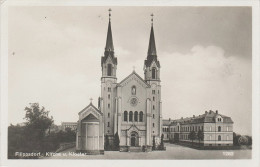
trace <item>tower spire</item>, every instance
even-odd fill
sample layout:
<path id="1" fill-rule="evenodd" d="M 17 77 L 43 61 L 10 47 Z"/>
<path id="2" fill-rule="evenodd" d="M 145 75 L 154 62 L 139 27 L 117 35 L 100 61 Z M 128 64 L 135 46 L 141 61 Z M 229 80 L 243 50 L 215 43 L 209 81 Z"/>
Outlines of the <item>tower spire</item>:
<path id="1" fill-rule="evenodd" d="M 107 37 L 105 51 L 109 51 L 113 52 L 114 51 L 113 42 L 112 34 L 111 25 L 111 11 L 113 10 L 109 9 L 108 12 L 109 10 L 109 22 L 108 26 Z"/>
<path id="2" fill-rule="evenodd" d="M 154 16 L 152 12 L 151 17 L 151 26 L 153 26 L 153 16 Z"/>
<path id="3" fill-rule="evenodd" d="M 158 67 L 160 67 L 160 64 L 158 60 L 157 59 L 157 54 L 155 40 L 154 34 L 153 23 L 154 19 L 153 21 L 154 14 L 152 12 L 151 17 L 151 28 L 150 35 L 149 44 L 148 48 L 147 57 L 145 61 L 145 66 L 148 67 L 150 66 L 153 61 L 155 61 Z"/>
<path id="4" fill-rule="evenodd" d="M 151 29 L 149 42 L 148 51 L 148 57 L 151 56 L 155 56 L 157 55 L 156 50 L 155 40 L 153 26 L 153 16 L 155 15 L 151 14 Z"/>

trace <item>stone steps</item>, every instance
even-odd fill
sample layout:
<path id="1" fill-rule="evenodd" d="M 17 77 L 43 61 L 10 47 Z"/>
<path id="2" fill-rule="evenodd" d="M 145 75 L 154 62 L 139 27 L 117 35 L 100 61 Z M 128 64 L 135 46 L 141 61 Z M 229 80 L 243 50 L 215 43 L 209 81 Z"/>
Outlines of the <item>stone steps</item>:
<path id="1" fill-rule="evenodd" d="M 129 147 L 128 150 L 130 152 L 142 152 L 142 147 Z"/>

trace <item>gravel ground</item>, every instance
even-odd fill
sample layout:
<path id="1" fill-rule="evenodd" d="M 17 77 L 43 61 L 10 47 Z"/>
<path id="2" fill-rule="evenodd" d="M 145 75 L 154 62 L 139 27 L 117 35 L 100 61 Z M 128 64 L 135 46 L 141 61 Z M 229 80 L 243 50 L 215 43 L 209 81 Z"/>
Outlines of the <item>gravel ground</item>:
<path id="1" fill-rule="evenodd" d="M 146 153 L 142 152 L 125 152 L 109 151 L 105 151 L 105 155 L 87 155 L 79 156 L 74 154 L 75 152 L 75 148 L 72 148 L 64 151 L 58 156 L 44 157 L 44 159 L 99 159 L 141 159 L 139 160 L 146 159 L 180 159 L 249 159 L 251 158 L 252 150 L 226 150 L 228 151 L 222 150 L 198 150 L 178 145 L 171 144 L 167 143 L 165 143 L 166 149 L 166 151 L 155 151 Z"/>

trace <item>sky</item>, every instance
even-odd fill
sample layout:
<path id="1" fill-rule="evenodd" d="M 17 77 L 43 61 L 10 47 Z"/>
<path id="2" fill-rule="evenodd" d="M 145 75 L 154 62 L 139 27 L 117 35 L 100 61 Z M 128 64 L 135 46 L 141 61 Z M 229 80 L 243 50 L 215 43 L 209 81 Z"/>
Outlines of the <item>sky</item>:
<path id="1" fill-rule="evenodd" d="M 117 75 L 118 83 L 132 72 L 134 66 L 137 73 L 143 77 L 143 64 L 147 54 L 151 22 L 151 13 L 154 13 L 154 29 L 157 53 L 161 66 L 161 75 L 163 115 L 163 119 L 176 119 L 200 115 L 209 110 L 218 110 L 220 114 L 230 116 L 234 122 L 234 132 L 251 135 L 252 111 L 252 72 L 252 19 L 250 7 L 112 7 L 111 21 L 115 54 L 118 60 Z M 25 112 L 24 108 L 35 101 L 46 108 L 54 118 L 55 124 L 68 121 L 77 121 L 79 112 L 90 103 L 90 98 L 94 98 L 93 103 L 97 106 L 97 100 L 100 95 L 101 61 L 104 51 L 108 22 L 108 7 L 46 6 L 16 7 L 9 7 L 8 23 L 8 105 L 9 123 L 16 124 L 24 121 Z"/>

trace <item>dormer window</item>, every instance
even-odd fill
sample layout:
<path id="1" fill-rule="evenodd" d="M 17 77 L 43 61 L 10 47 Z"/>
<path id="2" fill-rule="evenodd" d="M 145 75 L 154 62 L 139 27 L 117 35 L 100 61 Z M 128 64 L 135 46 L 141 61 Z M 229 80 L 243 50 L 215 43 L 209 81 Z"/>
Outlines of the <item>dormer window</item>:
<path id="1" fill-rule="evenodd" d="M 113 65 L 109 64 L 107 66 L 107 74 L 108 76 L 112 76 L 112 66 Z"/>
<path id="2" fill-rule="evenodd" d="M 156 68 L 152 68 L 152 79 L 156 79 Z"/>

